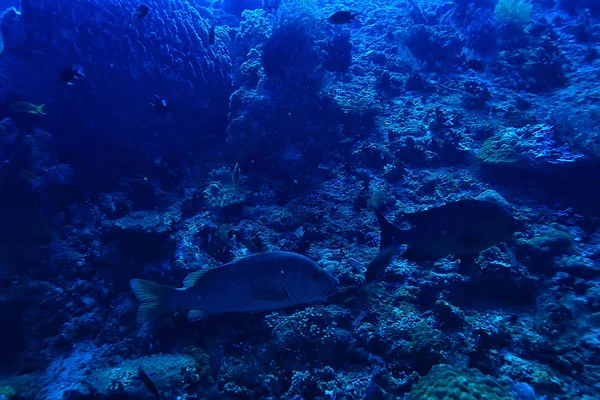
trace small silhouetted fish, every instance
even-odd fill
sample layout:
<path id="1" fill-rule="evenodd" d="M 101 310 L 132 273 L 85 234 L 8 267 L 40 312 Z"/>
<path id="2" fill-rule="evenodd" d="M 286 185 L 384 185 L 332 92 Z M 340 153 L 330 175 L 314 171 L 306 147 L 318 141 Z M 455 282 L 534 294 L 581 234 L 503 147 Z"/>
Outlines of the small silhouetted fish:
<path id="1" fill-rule="evenodd" d="M 209 44 L 212 45 L 215 43 L 215 27 L 213 26 L 209 29 L 208 36 Z"/>
<path id="2" fill-rule="evenodd" d="M 165 113 L 168 112 L 168 104 L 166 100 L 162 98 L 155 94 L 154 97 L 155 97 L 153 101 L 149 104 L 152 105 L 155 109 L 156 113 L 160 115 Z"/>
<path id="3" fill-rule="evenodd" d="M 393 261 L 399 249 L 399 246 L 393 246 L 381 250 L 373 260 L 368 266 L 365 275 L 365 284 L 369 284 L 374 283 L 378 281 L 382 278 L 383 274 L 387 268 Z"/>
<path id="4" fill-rule="evenodd" d="M 485 66 L 480 60 L 474 59 L 469 59 L 465 61 L 463 65 L 467 68 L 474 70 L 472 71 L 480 72 L 484 70 Z"/>
<path id="5" fill-rule="evenodd" d="M 307 257 L 292 252 L 276 251 L 250 256 L 219 267 L 202 270 L 188 275 L 184 281 L 184 287 L 179 289 L 139 279 L 131 279 L 130 285 L 140 303 L 137 318 L 139 323 L 151 321 L 164 314 L 170 313 L 180 309 L 189 310 L 188 318 L 192 321 L 203 319 L 208 315 L 225 313 L 274 310 L 325 299 L 336 291 L 339 281 Z"/>
<path id="6" fill-rule="evenodd" d="M 241 170 L 239 166 L 239 163 L 236 163 L 233 170 L 232 177 L 232 183 L 234 191 L 237 191 L 239 184 L 241 172 Z"/>
<path id="7" fill-rule="evenodd" d="M 141 3 L 143 4 L 138 5 L 135 12 L 134 11 L 134 16 L 140 19 L 144 18 L 149 12 L 150 10 L 149 6 L 146 6 L 148 5 Z"/>
<path id="8" fill-rule="evenodd" d="M 434 260 L 451 254 L 458 257 L 475 255 L 480 252 L 499 243 L 510 239 L 517 228 L 517 224 L 511 213 L 500 204 L 489 201 L 470 199 L 455 202 L 420 212 L 403 215 L 404 220 L 410 224 L 412 228 L 402 229 L 393 225 L 378 211 L 377 217 L 381 230 L 381 250 L 403 244 L 409 246 L 403 256 L 409 259 L 416 260 Z"/>
<path id="9" fill-rule="evenodd" d="M 162 397 L 159 390 L 155 383 L 142 367 L 141 364 L 138 368 L 138 376 L 143 385 L 157 398 L 160 400 L 162 400 Z"/>
<path id="10" fill-rule="evenodd" d="M 338 25 L 343 24 L 347 24 L 352 22 L 356 20 L 356 16 L 360 15 L 357 13 L 352 13 L 348 11 L 338 11 L 330 16 L 328 20 L 330 23 Z"/>
<path id="11" fill-rule="evenodd" d="M 75 64 L 71 67 L 62 69 L 59 74 L 58 80 L 62 83 L 69 85 L 74 85 L 75 82 L 82 77 L 85 77 L 85 74 L 83 72 L 83 66 Z"/>

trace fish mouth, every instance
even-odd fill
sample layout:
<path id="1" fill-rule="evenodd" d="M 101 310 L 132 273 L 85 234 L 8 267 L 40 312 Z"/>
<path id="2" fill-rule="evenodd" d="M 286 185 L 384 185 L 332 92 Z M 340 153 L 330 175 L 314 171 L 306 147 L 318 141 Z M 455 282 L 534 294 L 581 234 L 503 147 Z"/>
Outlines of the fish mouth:
<path id="1" fill-rule="evenodd" d="M 333 287 L 324 292 L 319 298 L 321 300 L 323 300 L 336 293 L 337 293 L 338 289 L 338 286 L 337 285 Z"/>

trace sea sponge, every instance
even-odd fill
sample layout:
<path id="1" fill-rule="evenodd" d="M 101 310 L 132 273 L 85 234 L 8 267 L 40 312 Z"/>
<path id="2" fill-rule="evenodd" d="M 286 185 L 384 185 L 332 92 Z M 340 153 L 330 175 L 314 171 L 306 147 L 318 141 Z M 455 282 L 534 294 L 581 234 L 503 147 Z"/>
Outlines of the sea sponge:
<path id="1" fill-rule="evenodd" d="M 577 247 L 575 239 L 568 227 L 556 223 L 552 223 L 541 230 L 534 236 L 529 239 L 521 239 L 517 241 L 516 253 L 520 260 L 528 266 L 529 270 L 543 273 L 550 275 L 554 272 L 561 262 L 554 263 L 555 258 L 572 255 L 576 253 Z"/>
<path id="2" fill-rule="evenodd" d="M 514 398 L 506 388 L 491 377 L 483 374 L 477 369 L 462 367 L 458 366 L 454 367 L 444 364 L 440 364 L 432 367 L 428 374 L 423 377 L 413 388 L 409 394 L 408 400 L 433 400 L 438 399 L 451 400 L 455 399 L 466 400 L 486 399 L 487 400 L 512 400 Z"/>

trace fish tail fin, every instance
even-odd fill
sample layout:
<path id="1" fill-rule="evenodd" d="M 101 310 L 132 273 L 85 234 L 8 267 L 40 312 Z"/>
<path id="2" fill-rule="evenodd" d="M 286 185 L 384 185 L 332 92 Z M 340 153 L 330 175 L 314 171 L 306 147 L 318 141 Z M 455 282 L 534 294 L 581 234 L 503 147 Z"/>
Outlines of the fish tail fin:
<path id="1" fill-rule="evenodd" d="M 376 216 L 380 227 L 381 235 L 381 242 L 380 249 L 386 249 L 398 246 L 402 244 L 406 244 L 405 237 L 405 231 L 397 227 L 387 220 L 380 211 L 376 211 Z"/>
<path id="2" fill-rule="evenodd" d="M 130 279 L 130 285 L 136 297 L 140 303 L 137 314 L 137 322 L 141 324 L 152 321 L 163 315 L 173 311 L 174 297 L 180 292 L 175 288 L 155 283 L 150 281 L 139 279 Z"/>
<path id="3" fill-rule="evenodd" d="M 37 106 L 36 111 L 37 113 L 42 115 L 46 115 L 47 114 L 43 111 L 43 107 L 44 109 L 45 104 L 41 104 L 40 106 Z"/>

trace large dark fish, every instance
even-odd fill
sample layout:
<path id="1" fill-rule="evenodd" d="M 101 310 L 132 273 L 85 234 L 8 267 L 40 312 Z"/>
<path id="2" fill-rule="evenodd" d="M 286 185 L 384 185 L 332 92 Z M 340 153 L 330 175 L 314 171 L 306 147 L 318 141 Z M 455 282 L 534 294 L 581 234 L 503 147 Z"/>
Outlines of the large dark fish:
<path id="1" fill-rule="evenodd" d="M 509 240 L 517 228 L 517 224 L 511 213 L 501 205 L 490 201 L 470 199 L 447 204 L 443 206 L 426 210 L 421 212 L 402 215 L 404 219 L 412 227 L 404 230 L 390 223 L 381 213 L 377 211 L 377 217 L 381 230 L 381 250 L 403 244 L 409 246 L 404 254 L 407 259 L 418 260 L 434 260 L 451 254 L 459 257 L 475 255 L 481 251 L 500 243 Z"/>
<path id="2" fill-rule="evenodd" d="M 339 11 L 329 16 L 328 21 L 332 24 L 338 25 L 351 23 L 352 22 L 356 20 L 356 16 L 360 15 L 357 13 L 352 13 L 348 11 Z"/>
<path id="3" fill-rule="evenodd" d="M 203 270 L 191 274 L 184 279 L 184 288 L 175 288 L 139 279 L 131 279 L 130 284 L 140 304 L 137 317 L 139 323 L 151 321 L 164 314 L 170 313 L 180 309 L 189 310 L 188 318 L 192 321 L 203 319 L 208 315 L 235 312 L 272 310 L 324 299 L 335 292 L 339 283 L 337 279 L 328 273 L 307 257 L 291 252 L 276 251 L 253 255 L 220 267 Z"/>

